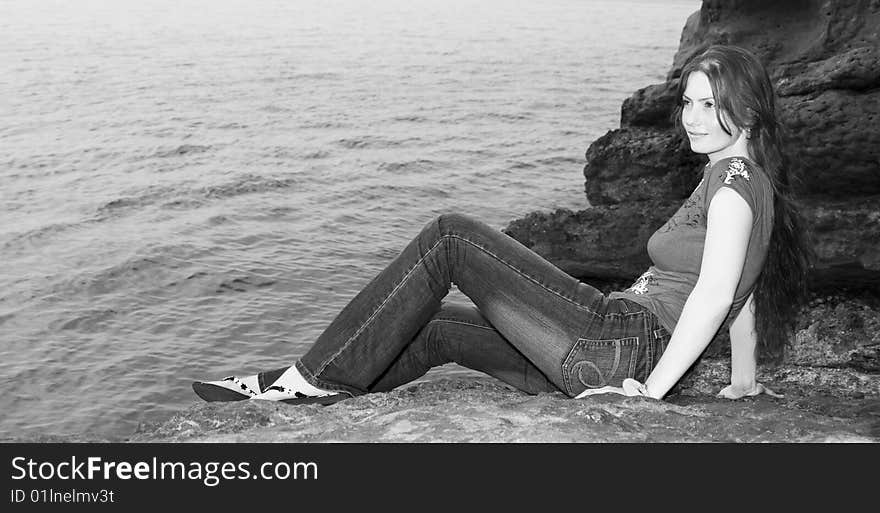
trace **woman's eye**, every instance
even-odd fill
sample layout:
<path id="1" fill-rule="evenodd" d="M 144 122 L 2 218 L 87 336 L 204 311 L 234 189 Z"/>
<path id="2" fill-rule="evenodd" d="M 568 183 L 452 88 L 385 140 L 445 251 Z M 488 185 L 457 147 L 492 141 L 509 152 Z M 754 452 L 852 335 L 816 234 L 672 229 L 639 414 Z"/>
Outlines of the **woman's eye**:
<path id="1" fill-rule="evenodd" d="M 714 108 L 714 106 L 715 106 L 713 102 L 705 102 L 704 104 L 705 108 L 710 109 Z"/>

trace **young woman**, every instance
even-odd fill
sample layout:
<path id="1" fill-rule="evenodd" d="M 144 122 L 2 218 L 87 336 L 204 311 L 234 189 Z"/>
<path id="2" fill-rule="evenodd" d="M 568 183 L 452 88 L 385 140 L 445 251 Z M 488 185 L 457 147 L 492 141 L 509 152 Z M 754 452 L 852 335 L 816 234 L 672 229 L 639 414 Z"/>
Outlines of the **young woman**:
<path id="1" fill-rule="evenodd" d="M 773 89 L 767 71 L 749 51 L 729 46 L 713 46 L 692 58 L 682 71 L 676 120 L 689 139 L 692 150 L 708 157 L 701 182 L 673 217 L 650 237 L 647 248 L 653 264 L 629 289 L 607 295 L 571 277 L 508 236 L 476 220 L 457 214 L 443 215 L 428 223 L 403 251 L 348 304 L 301 358 L 289 366 L 249 376 L 193 383 L 194 392 L 207 401 L 254 399 L 326 404 L 365 393 L 387 391 L 420 377 L 434 366 L 452 362 L 487 373 L 527 393 L 561 391 L 573 398 L 608 392 L 662 399 L 706 348 L 723 322 L 731 318 L 731 381 L 718 395 L 731 399 L 772 392 L 755 380 L 758 355 L 778 361 L 805 295 L 809 251 L 802 238 L 801 225 L 789 199 L 789 171 L 782 150 Z M 474 307 L 442 303 L 453 283 L 472 300 Z"/>

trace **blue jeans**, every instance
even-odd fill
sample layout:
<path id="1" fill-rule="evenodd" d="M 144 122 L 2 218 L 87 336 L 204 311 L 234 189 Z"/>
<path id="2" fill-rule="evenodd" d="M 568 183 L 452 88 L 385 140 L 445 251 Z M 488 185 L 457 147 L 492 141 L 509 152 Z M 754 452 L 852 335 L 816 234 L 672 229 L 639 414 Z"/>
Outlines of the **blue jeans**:
<path id="1" fill-rule="evenodd" d="M 628 376 L 644 382 L 667 345 L 670 335 L 651 312 L 636 303 L 622 299 L 610 300 L 600 291 L 568 275 L 509 236 L 464 215 L 450 214 L 433 219 L 339 314 L 295 365 L 307 381 L 318 387 L 357 395 L 377 391 L 386 391 L 423 376 L 432 367 L 452 362 L 489 374 L 527 393 L 561 391 L 572 397 L 589 388 L 620 384 Z M 472 301 L 475 307 L 443 303 L 453 283 Z"/>

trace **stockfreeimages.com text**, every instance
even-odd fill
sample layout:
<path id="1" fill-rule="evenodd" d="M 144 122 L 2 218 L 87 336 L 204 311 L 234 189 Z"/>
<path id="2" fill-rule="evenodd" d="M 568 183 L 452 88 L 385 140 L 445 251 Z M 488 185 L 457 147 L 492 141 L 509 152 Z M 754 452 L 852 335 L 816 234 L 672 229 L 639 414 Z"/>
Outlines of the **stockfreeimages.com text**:
<path id="1" fill-rule="evenodd" d="M 19 456 L 11 459 L 13 470 L 12 480 L 28 479 L 33 480 L 94 480 L 98 479 L 109 480 L 200 480 L 205 486 L 214 487 L 224 480 L 261 479 L 265 480 L 308 479 L 318 479 L 318 467 L 316 462 L 264 462 L 252 473 L 250 462 L 198 462 L 160 461 L 155 457 L 148 461 L 138 461 L 133 463 L 126 461 L 107 461 L 99 457 L 78 458 L 73 455 L 70 460 L 58 462 L 39 461 Z"/>

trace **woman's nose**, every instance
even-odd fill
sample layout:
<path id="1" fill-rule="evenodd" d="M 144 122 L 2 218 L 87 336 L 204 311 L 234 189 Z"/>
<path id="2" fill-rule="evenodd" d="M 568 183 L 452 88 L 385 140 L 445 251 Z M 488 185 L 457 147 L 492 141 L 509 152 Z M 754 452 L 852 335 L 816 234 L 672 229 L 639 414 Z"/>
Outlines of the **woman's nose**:
<path id="1" fill-rule="evenodd" d="M 695 109 L 686 107 L 682 112 L 682 120 L 685 126 L 690 127 L 695 125 L 697 120 L 697 116 L 694 112 Z"/>

